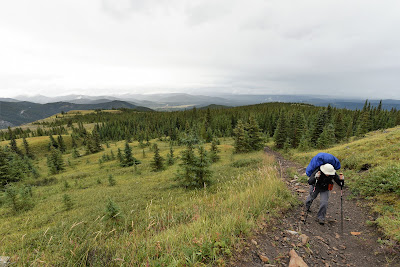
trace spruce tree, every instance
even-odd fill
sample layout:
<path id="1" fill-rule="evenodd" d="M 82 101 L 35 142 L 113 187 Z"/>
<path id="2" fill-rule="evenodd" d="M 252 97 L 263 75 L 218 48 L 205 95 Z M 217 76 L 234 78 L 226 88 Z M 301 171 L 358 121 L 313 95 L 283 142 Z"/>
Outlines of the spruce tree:
<path id="1" fill-rule="evenodd" d="M 152 171 L 156 172 L 161 171 L 164 169 L 164 160 L 160 155 L 160 151 L 157 144 L 154 144 L 154 154 L 153 161 L 151 163 Z"/>
<path id="2" fill-rule="evenodd" d="M 343 140 L 346 136 L 346 131 L 347 129 L 344 123 L 344 120 L 342 111 L 339 111 L 336 115 L 334 119 L 335 137 L 337 141 L 339 141 Z"/>
<path id="3" fill-rule="evenodd" d="M 194 166 L 195 180 L 191 182 L 194 187 L 203 187 L 208 184 L 209 184 L 212 173 L 210 169 L 209 170 L 210 163 L 209 159 L 207 155 L 207 151 L 205 150 L 203 146 L 200 146 L 198 150 L 199 156 L 195 158 Z"/>
<path id="4" fill-rule="evenodd" d="M 182 186 L 186 187 L 190 187 L 194 185 L 193 181 L 195 180 L 195 175 L 194 170 L 195 160 L 196 160 L 192 145 L 188 144 L 186 147 L 186 150 L 183 151 L 181 157 L 181 161 L 180 166 L 182 171 L 178 171 L 178 172 L 176 176 L 176 180 L 178 180 Z"/>
<path id="5" fill-rule="evenodd" d="M 50 133 L 49 137 L 50 141 L 49 145 L 50 149 L 52 147 L 56 149 L 58 149 L 59 145 L 58 147 L 58 144 L 52 135 Z"/>
<path id="6" fill-rule="evenodd" d="M 327 148 L 333 145 L 335 141 L 335 134 L 333 125 L 331 123 L 324 127 L 324 128 L 320 136 L 317 141 L 317 147 L 322 149 L 323 148 Z"/>
<path id="7" fill-rule="evenodd" d="M 127 167 L 135 165 L 140 164 L 140 161 L 133 157 L 132 152 L 132 148 L 130 147 L 128 142 L 126 142 L 125 145 L 124 154 L 122 158 L 122 161 L 121 166 L 123 167 Z"/>
<path id="8" fill-rule="evenodd" d="M 277 124 L 277 126 L 275 130 L 274 137 L 275 147 L 279 149 L 281 149 L 283 148 L 287 138 L 286 120 L 285 115 L 283 111 L 281 111 Z"/>
<path id="9" fill-rule="evenodd" d="M 363 111 L 359 119 L 360 120 L 357 126 L 356 135 L 360 137 L 364 136 L 367 132 L 369 132 L 371 128 L 371 124 L 370 115 L 368 111 Z"/>
<path id="10" fill-rule="evenodd" d="M 4 149 L 0 147 L 0 188 L 5 185 L 11 180 L 10 173 L 10 168 L 8 160 L 9 155 L 8 154 Z"/>
<path id="11" fill-rule="evenodd" d="M 25 137 L 23 137 L 23 144 L 25 152 L 25 155 L 29 158 L 33 159 L 34 157 L 34 156 L 31 151 L 28 143 Z"/>
<path id="12" fill-rule="evenodd" d="M 60 134 L 57 138 L 57 141 L 59 149 L 63 154 L 66 150 L 66 146 L 63 138 Z"/>
<path id="13" fill-rule="evenodd" d="M 10 142 L 10 149 L 17 154 L 21 156 L 22 154 L 21 150 L 17 147 L 17 145 L 14 135 L 12 135 Z"/>
<path id="14" fill-rule="evenodd" d="M 170 146 L 170 150 L 168 154 L 167 155 L 167 164 L 170 166 L 174 164 L 175 162 L 174 153 L 172 145 Z"/>
<path id="15" fill-rule="evenodd" d="M 248 150 L 249 144 L 247 132 L 246 133 L 244 125 L 240 119 L 237 123 L 236 128 L 233 130 L 234 134 L 234 143 L 235 153 L 240 153 L 249 151 Z"/>
<path id="16" fill-rule="evenodd" d="M 326 124 L 326 111 L 324 110 L 320 110 L 316 118 L 316 120 L 313 126 L 311 134 L 311 143 L 314 147 L 316 145 L 319 138 L 323 131 Z"/>
<path id="17" fill-rule="evenodd" d="M 211 162 L 215 163 L 215 162 L 219 161 L 220 157 L 218 154 L 220 151 L 218 148 L 217 144 L 217 140 L 215 139 L 214 138 L 211 144 L 210 153 L 210 158 Z"/>
<path id="18" fill-rule="evenodd" d="M 263 148 L 264 146 L 264 140 L 262 136 L 262 133 L 257 122 L 253 116 L 250 116 L 248 125 L 247 126 L 248 142 L 250 151 L 251 150 L 259 150 Z"/>
<path id="19" fill-rule="evenodd" d="M 74 147 L 72 153 L 72 157 L 74 158 L 76 158 L 80 157 L 80 153 L 78 151 L 76 147 Z"/>
<path id="20" fill-rule="evenodd" d="M 50 155 L 48 155 L 47 160 L 47 164 L 49 168 L 50 173 L 53 174 L 57 174 L 62 171 L 65 170 L 65 165 L 61 154 L 60 151 L 55 149 L 56 148 L 51 148 Z"/>
<path id="21" fill-rule="evenodd" d="M 121 166 L 123 162 L 123 158 L 122 153 L 120 148 L 118 148 L 117 157 L 118 160 L 121 164 Z"/>
<path id="22" fill-rule="evenodd" d="M 77 148 L 78 146 L 77 147 L 76 137 L 73 135 L 71 135 L 71 144 L 72 148 Z"/>
<path id="23" fill-rule="evenodd" d="M 301 151 L 305 151 L 309 150 L 310 146 L 310 144 L 308 136 L 306 132 L 304 132 L 301 137 L 299 144 L 297 148 Z"/>

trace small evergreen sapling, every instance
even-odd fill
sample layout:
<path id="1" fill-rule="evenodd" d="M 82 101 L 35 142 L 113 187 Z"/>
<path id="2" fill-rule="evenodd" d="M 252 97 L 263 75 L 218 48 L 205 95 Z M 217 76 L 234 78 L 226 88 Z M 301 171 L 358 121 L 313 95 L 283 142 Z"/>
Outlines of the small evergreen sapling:
<path id="1" fill-rule="evenodd" d="M 64 194 L 63 197 L 63 202 L 65 210 L 67 210 L 67 211 L 72 209 L 73 205 L 74 205 L 72 200 L 70 196 L 68 194 Z"/>
<path id="2" fill-rule="evenodd" d="M 175 163 L 174 153 L 172 145 L 170 147 L 170 151 L 167 155 L 167 165 L 171 166 L 172 165 Z"/>
<path id="3" fill-rule="evenodd" d="M 218 148 L 217 144 L 217 140 L 215 139 L 214 138 L 211 144 L 210 153 L 210 158 L 211 162 L 215 163 L 216 162 L 220 160 L 220 156 L 217 154 L 221 151 Z"/>
<path id="4" fill-rule="evenodd" d="M 160 156 L 160 151 L 157 144 L 154 144 L 154 155 L 153 160 L 151 163 L 152 171 L 156 172 L 161 171 L 164 169 L 164 158 Z"/>
<path id="5" fill-rule="evenodd" d="M 115 186 L 116 185 L 116 181 L 112 174 L 109 174 L 108 178 L 109 186 Z"/>

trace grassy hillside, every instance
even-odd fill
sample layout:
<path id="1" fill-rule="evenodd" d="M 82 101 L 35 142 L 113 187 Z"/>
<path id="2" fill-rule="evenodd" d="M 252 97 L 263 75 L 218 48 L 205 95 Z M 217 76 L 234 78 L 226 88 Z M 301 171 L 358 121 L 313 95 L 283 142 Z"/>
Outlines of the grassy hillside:
<path id="1" fill-rule="evenodd" d="M 341 162 L 346 179 L 346 183 L 355 194 L 367 200 L 373 212 L 377 212 L 380 216 L 377 220 L 369 223 L 378 225 L 385 235 L 400 242 L 400 139 L 400 126 L 382 131 L 369 132 L 365 137 L 345 144 L 339 145 L 323 151 L 335 155 Z M 318 150 L 301 153 L 294 152 L 292 158 L 300 162 L 306 166 L 315 154 L 322 151 Z"/>
<path id="2" fill-rule="evenodd" d="M 55 114 L 60 113 L 63 111 L 65 112 L 73 110 L 89 110 L 102 109 L 125 108 L 134 109 L 140 111 L 152 111 L 151 109 L 135 105 L 127 102 L 119 101 L 110 101 L 106 103 L 90 104 L 77 104 L 65 102 L 59 102 L 43 104 L 39 104 L 30 102 L 0 102 L 0 119 L 10 123 L 15 126 L 46 118 Z"/>
<path id="3" fill-rule="evenodd" d="M 190 190 L 179 187 L 174 178 L 179 167 L 178 162 L 161 172 L 152 172 L 150 165 L 153 155 L 149 147 L 141 148 L 138 142 L 129 143 L 133 148 L 133 155 L 143 163 L 136 167 L 121 168 L 116 160 L 100 163 L 99 159 L 105 154 L 116 153 L 118 148 L 123 149 L 125 142 L 110 143 L 102 152 L 75 158 L 68 152 L 62 156 L 67 166 L 65 171 L 56 175 L 49 175 L 46 160 L 48 137 L 26 138 L 38 156 L 34 163 L 41 175 L 39 178 L 31 178 L 15 185 L 16 190 L 21 190 L 27 185 L 32 186 L 32 195 L 25 204 L 31 208 L 17 212 L 12 210 L 6 193 L 2 193 L 0 203 L 0 254 L 11 256 L 15 264 L 40 264 L 77 266 L 84 265 L 124 265 L 145 266 L 211 264 L 223 264 L 224 258 L 229 257 L 232 247 L 260 223 L 292 205 L 294 200 L 280 179 L 272 158 L 267 157 L 260 152 L 233 155 L 232 139 L 224 139 L 219 146 L 221 160 L 212 165 L 213 176 L 211 185 L 204 189 Z M 169 142 L 152 140 L 151 143 L 157 143 L 164 158 L 169 150 Z M 175 146 L 175 155 L 179 155 L 183 147 Z M 65 140 L 70 149 L 70 141 L 66 135 Z M 110 185 L 110 179 L 115 181 L 115 185 Z M 82 147 L 79 151 L 82 156 L 84 152 Z"/>

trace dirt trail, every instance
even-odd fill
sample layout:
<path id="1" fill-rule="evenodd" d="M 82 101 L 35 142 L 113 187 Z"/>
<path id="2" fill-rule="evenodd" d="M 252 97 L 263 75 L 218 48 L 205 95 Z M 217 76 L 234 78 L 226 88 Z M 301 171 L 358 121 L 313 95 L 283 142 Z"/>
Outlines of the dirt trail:
<path id="1" fill-rule="evenodd" d="M 344 230 L 342 236 L 340 228 L 340 194 L 340 187 L 335 184 L 334 188 L 331 192 L 325 225 L 321 225 L 315 220 L 319 205 L 319 195 L 312 205 L 311 210 L 307 217 L 306 223 L 304 223 L 304 207 L 298 207 L 291 210 L 284 215 L 282 219 L 259 231 L 247 241 L 244 249 L 236 254 L 231 266 L 288 266 L 289 260 L 288 252 L 294 248 L 298 254 L 310 266 L 360 266 L 364 267 L 389 266 L 400 266 L 400 256 L 390 249 L 381 245 L 377 241 L 379 237 L 376 227 L 365 225 L 366 220 L 374 220 L 367 210 L 361 206 L 357 200 L 348 200 L 349 189 L 343 189 Z M 308 184 L 299 183 L 294 177 L 288 177 L 288 169 L 297 170 L 299 176 L 304 175 L 305 168 L 293 162 L 286 160 L 278 153 L 268 148 L 264 148 L 266 153 L 274 155 L 281 168 L 282 177 L 290 189 L 303 203 L 308 194 Z M 288 233 L 287 230 L 295 231 L 300 234 L 304 234 L 309 238 L 308 245 L 300 245 L 299 235 Z M 360 235 L 354 235 L 350 232 L 360 232 Z"/>

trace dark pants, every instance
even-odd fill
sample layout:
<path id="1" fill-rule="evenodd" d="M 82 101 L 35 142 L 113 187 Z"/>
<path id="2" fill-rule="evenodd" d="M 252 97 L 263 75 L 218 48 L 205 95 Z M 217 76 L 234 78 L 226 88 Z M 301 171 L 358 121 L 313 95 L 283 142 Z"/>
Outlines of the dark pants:
<path id="1" fill-rule="evenodd" d="M 310 193 L 306 200 L 306 208 L 309 209 L 314 199 L 320 194 L 320 205 L 319 210 L 317 215 L 318 219 L 326 220 L 325 219 L 326 213 L 328 205 L 329 196 L 329 192 L 328 190 L 324 191 L 320 191 L 317 186 L 314 191 L 314 185 L 310 185 Z"/>

